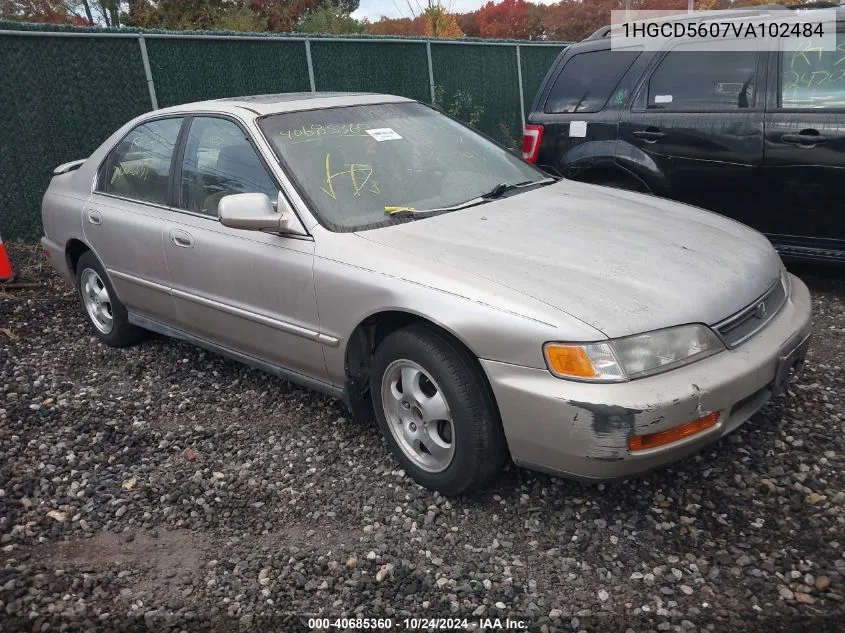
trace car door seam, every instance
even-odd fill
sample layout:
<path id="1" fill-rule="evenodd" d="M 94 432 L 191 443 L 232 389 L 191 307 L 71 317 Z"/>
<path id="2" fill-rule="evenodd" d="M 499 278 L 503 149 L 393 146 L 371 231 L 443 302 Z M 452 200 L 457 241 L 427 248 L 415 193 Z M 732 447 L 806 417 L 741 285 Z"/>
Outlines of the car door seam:
<path id="1" fill-rule="evenodd" d="M 132 283 L 164 292 L 172 296 L 218 309 L 233 315 L 248 319 L 300 337 L 334 347 L 338 346 L 340 339 L 317 331 L 271 317 L 199 295 L 163 285 L 140 277 L 112 269 L 107 269 L 108 274 Z"/>

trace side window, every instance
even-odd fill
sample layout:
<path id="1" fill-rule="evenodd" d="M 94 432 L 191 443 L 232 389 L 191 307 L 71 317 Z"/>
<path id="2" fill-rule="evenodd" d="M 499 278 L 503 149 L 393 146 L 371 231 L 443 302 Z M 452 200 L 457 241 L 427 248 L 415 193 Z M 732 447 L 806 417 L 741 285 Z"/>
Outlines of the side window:
<path id="1" fill-rule="evenodd" d="M 219 200 L 226 195 L 238 193 L 266 193 L 273 201 L 278 193 L 278 189 L 240 127 L 226 119 L 210 117 L 198 117 L 193 119 L 188 137 L 182 168 L 181 185 L 181 207 L 188 210 L 217 217 Z"/>
<path id="2" fill-rule="evenodd" d="M 780 107 L 787 109 L 845 109 L 845 33 L 840 32 L 836 33 L 837 51 L 781 51 L 781 64 Z"/>
<path id="3" fill-rule="evenodd" d="M 754 107 L 758 52 L 749 50 L 733 51 L 703 51 L 694 44 L 681 44 L 670 51 L 652 74 L 647 84 L 647 108 L 671 111 L 727 111 Z"/>
<path id="4" fill-rule="evenodd" d="M 183 118 L 172 118 L 153 121 L 140 125 L 132 130 L 109 154 L 100 171 L 98 186 L 99 191 L 147 202 L 165 205 L 169 204 L 169 185 L 171 162 Z"/>
<path id="5" fill-rule="evenodd" d="M 568 60 L 558 75 L 546 101 L 544 109 L 544 113 L 588 113 L 600 111 L 605 105 L 623 76 L 640 54 L 640 50 L 608 50 L 610 49 L 576 54 Z"/>

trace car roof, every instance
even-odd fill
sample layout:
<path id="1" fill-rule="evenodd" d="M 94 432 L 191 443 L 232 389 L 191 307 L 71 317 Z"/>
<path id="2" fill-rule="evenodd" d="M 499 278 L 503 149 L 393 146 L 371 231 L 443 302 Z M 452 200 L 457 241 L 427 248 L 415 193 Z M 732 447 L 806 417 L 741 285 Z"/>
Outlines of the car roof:
<path id="1" fill-rule="evenodd" d="M 187 113 L 197 111 L 238 113 L 242 114 L 244 110 L 260 116 L 295 111 L 372 104 L 398 102 L 413 102 L 414 100 L 399 96 L 375 93 L 339 92 L 294 92 L 286 93 L 241 96 L 189 103 L 157 110 L 155 114 L 170 113 Z"/>

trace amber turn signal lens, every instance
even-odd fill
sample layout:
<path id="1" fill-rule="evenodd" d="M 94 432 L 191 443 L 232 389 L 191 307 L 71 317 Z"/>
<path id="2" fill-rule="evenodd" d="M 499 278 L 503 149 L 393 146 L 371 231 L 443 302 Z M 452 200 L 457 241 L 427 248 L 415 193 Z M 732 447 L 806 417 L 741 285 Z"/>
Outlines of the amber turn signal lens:
<path id="1" fill-rule="evenodd" d="M 556 373 L 560 375 L 587 378 L 591 378 L 599 376 L 585 350 L 579 346 L 555 345 L 550 345 L 546 347 L 546 355 L 550 368 Z"/>
<path id="2" fill-rule="evenodd" d="M 633 452 L 650 449 L 669 444 L 701 432 L 716 425 L 719 418 L 719 412 L 714 412 L 706 416 L 669 429 L 659 432 L 651 434 L 631 436 L 628 441 L 628 449 Z"/>

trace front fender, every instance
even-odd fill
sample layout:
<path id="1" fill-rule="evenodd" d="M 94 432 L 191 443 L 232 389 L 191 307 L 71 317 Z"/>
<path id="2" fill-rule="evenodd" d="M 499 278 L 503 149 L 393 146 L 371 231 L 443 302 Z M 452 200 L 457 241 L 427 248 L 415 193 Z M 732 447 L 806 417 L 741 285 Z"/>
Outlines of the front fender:
<path id="1" fill-rule="evenodd" d="M 549 340 L 600 340 L 606 338 L 601 332 L 562 311 L 483 279 L 474 279 L 471 285 L 458 283 L 449 278 L 445 267 L 433 262 L 420 262 L 414 266 L 387 256 L 371 244 L 366 252 L 357 252 L 353 262 L 318 254 L 315 259 L 314 274 L 321 333 L 340 341 L 335 346 L 323 346 L 327 368 L 332 383 L 340 385 L 345 381 L 345 350 L 355 328 L 369 317 L 380 312 L 395 311 L 413 314 L 434 323 L 460 340 L 476 357 L 541 369 L 546 367 L 541 345 Z M 344 234 L 324 235 L 323 242 L 344 239 Z"/>

